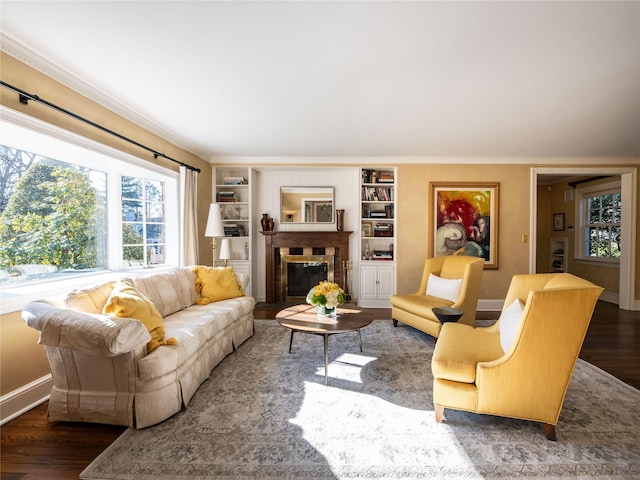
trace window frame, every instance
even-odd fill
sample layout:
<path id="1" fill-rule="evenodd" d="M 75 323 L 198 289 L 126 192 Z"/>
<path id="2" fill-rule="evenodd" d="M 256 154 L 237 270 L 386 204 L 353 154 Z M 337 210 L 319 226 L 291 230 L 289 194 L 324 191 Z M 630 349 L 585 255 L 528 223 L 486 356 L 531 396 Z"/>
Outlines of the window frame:
<path id="1" fill-rule="evenodd" d="M 35 118 L 0 105 L 0 126 L 5 144 L 44 156 L 106 172 L 107 176 L 107 205 L 108 217 L 107 240 L 107 257 L 105 270 L 94 272 L 79 272 L 60 279 L 56 278 L 39 279 L 13 284 L 0 285 L 0 315 L 21 309 L 28 302 L 45 296 L 61 294 L 75 287 L 86 286 L 87 282 L 96 283 L 123 276 L 143 269 L 126 267 L 122 253 L 121 187 L 121 176 L 125 175 L 165 182 L 166 225 L 181 225 L 179 218 L 179 173 Z M 166 269 L 179 265 L 180 253 L 180 228 L 166 228 L 166 256 L 163 264 L 143 268 Z"/>
<path id="2" fill-rule="evenodd" d="M 576 212 L 576 219 L 578 219 L 578 224 L 576 230 L 575 238 L 574 259 L 579 262 L 603 264 L 613 266 L 619 266 L 620 262 L 620 258 L 610 257 L 598 257 L 587 255 L 585 250 L 586 242 L 586 231 L 588 227 L 589 209 L 588 203 L 590 198 L 603 195 L 615 193 L 622 194 L 622 189 L 621 180 L 616 180 L 589 186 L 576 188 L 576 200 L 575 204 Z M 620 206 L 620 221 L 619 226 L 622 227 L 622 206 Z"/>

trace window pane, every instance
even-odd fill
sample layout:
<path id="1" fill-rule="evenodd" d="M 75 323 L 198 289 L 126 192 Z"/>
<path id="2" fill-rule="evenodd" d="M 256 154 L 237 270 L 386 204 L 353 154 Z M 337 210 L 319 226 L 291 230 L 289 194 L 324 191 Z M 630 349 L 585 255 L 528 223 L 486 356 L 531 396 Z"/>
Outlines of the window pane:
<path id="1" fill-rule="evenodd" d="M 144 260 L 144 246 L 124 246 L 123 249 L 123 258 L 127 266 L 133 268 L 139 267 L 145 265 Z"/>
<path id="2" fill-rule="evenodd" d="M 158 245 L 153 247 L 150 247 L 148 256 L 149 260 L 149 264 L 160 264 L 164 263 L 165 253 L 165 245 Z"/>
<path id="3" fill-rule="evenodd" d="M 139 223 L 124 223 L 122 230 L 122 241 L 123 245 L 143 245 L 144 241 L 143 233 L 144 229 L 143 224 Z"/>
<path id="4" fill-rule="evenodd" d="M 106 173 L 70 163 L 46 157 L 0 144 L 0 162 L 7 180 L 0 198 L 0 282 L 16 282 L 44 277 L 55 277 L 57 272 L 92 270 L 105 268 L 107 259 L 106 228 Z"/>
<path id="5" fill-rule="evenodd" d="M 149 202 L 147 205 L 147 221 L 154 222 L 164 222 L 164 204 L 160 203 L 153 203 Z"/>
<path id="6" fill-rule="evenodd" d="M 122 203 L 123 215 L 123 220 L 128 221 L 143 221 L 143 206 L 141 201 L 133 200 L 127 200 L 123 199 Z"/>
<path id="7" fill-rule="evenodd" d="M 156 181 L 152 181 L 146 180 L 146 196 L 145 200 L 152 201 L 162 202 L 164 198 L 164 186 L 162 182 Z"/>
<path id="8" fill-rule="evenodd" d="M 163 263 L 166 257 L 164 249 L 165 237 L 165 225 L 164 182 L 132 177 L 122 177 L 123 229 L 123 246 L 130 247 L 123 250 L 126 265 L 136 267 L 140 265 L 156 264 Z"/>
<path id="9" fill-rule="evenodd" d="M 122 192 L 122 196 L 123 200 L 128 198 L 131 199 L 142 199 L 143 189 L 143 182 L 139 179 L 132 177 L 122 176 L 121 184 Z"/>
<path id="10" fill-rule="evenodd" d="M 146 237 L 147 241 L 147 244 L 156 244 L 165 242 L 164 231 L 164 224 L 147 224 L 147 233 Z"/>

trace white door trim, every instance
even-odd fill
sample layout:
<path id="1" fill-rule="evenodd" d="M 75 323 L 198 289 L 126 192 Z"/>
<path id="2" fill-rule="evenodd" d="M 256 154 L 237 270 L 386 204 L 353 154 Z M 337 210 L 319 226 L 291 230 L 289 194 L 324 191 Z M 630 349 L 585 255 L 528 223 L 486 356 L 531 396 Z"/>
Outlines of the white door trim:
<path id="1" fill-rule="evenodd" d="M 623 250 L 624 260 L 620 264 L 619 308 L 626 310 L 640 310 L 640 300 L 634 299 L 635 291 L 636 242 L 637 170 L 632 167 L 533 167 L 531 171 L 530 188 L 531 195 L 530 210 L 530 244 L 529 267 L 530 274 L 536 272 L 536 255 L 537 247 L 536 243 L 537 219 L 537 193 L 538 175 L 556 174 L 561 175 L 621 175 L 621 192 L 623 201 L 622 210 L 622 244 L 631 247 Z"/>

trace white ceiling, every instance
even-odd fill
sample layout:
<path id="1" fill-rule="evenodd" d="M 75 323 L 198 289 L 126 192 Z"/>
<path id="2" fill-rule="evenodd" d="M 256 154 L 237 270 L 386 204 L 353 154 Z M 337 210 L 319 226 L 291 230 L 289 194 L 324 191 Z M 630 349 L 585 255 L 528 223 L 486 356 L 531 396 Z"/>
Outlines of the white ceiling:
<path id="1" fill-rule="evenodd" d="M 561 157 L 640 156 L 640 1 L 546 2 L 331 1 L 297 2 L 258 1 L 26 2 L 0 1 L 3 49 L 209 161 L 213 156 L 340 156 L 499 157 Z"/>

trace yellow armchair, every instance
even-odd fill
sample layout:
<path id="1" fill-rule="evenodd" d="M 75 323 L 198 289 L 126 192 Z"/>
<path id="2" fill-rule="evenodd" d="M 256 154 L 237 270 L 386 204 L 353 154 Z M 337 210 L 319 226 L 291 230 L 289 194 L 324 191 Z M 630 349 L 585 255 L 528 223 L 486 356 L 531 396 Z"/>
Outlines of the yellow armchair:
<path id="1" fill-rule="evenodd" d="M 514 276 L 506 297 L 503 310 L 497 323 L 489 327 L 475 328 L 464 324 L 448 323 L 444 325 L 434 351 L 432 362 L 434 404 L 437 422 L 441 422 L 446 408 L 541 422 L 548 440 L 555 440 L 555 429 L 573 370 L 581 348 L 597 299 L 603 289 L 585 280 L 567 273 L 557 274 L 527 274 Z"/>
<path id="2" fill-rule="evenodd" d="M 442 325 L 433 312 L 434 307 L 450 307 L 460 309 L 465 313 L 457 322 L 474 326 L 481 279 L 484 267 L 484 259 L 470 256 L 453 255 L 429 258 L 425 261 L 421 283 L 417 291 L 411 294 L 393 295 L 391 299 L 393 323 L 395 327 L 399 321 L 438 338 Z M 455 299 L 447 299 L 427 294 L 430 279 L 434 281 L 461 280 L 459 293 Z M 435 275 L 437 278 L 429 277 Z"/>

